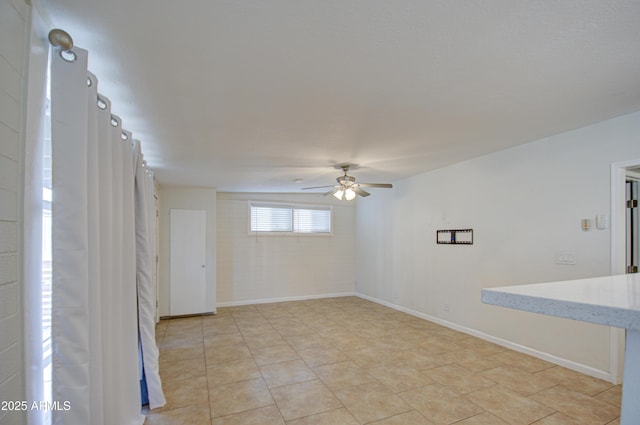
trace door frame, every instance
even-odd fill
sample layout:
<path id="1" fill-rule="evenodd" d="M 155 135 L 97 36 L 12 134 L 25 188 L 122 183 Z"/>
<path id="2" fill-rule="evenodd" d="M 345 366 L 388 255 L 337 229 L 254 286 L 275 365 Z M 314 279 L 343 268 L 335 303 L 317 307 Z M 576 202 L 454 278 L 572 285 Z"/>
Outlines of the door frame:
<path id="1" fill-rule="evenodd" d="M 156 296 L 155 305 L 155 320 L 157 324 L 160 320 L 160 277 L 159 259 L 160 253 L 160 211 L 159 198 L 156 191 L 155 178 L 154 180 L 154 215 L 155 219 L 154 221 L 155 247 L 154 257 L 155 277 Z"/>
<path id="2" fill-rule="evenodd" d="M 610 225 L 611 245 L 610 274 L 615 275 L 626 274 L 626 209 L 625 205 L 626 195 L 625 187 L 626 183 L 627 173 L 629 169 L 640 167 L 640 158 L 636 159 L 617 162 L 611 164 L 611 216 Z M 617 384 L 621 382 L 623 369 L 624 347 L 624 331 L 617 328 L 610 327 L 610 374 Z"/>
<path id="3" fill-rule="evenodd" d="M 626 254 L 626 211 L 625 204 L 626 196 L 625 187 L 628 169 L 636 168 L 640 167 L 640 159 L 618 162 L 611 164 L 611 275 L 625 274 Z"/>

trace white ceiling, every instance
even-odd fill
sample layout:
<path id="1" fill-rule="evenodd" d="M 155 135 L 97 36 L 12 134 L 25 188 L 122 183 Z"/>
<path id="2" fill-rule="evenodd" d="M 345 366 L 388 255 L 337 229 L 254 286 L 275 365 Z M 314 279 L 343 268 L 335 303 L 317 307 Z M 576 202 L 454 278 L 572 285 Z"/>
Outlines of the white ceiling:
<path id="1" fill-rule="evenodd" d="M 185 1 L 141 0 L 40 0 L 53 25 L 69 31 L 77 46 L 88 49 L 91 71 L 98 75 L 100 91 L 113 101 L 113 111 L 124 119 L 125 127 L 142 141 L 145 156 L 161 184 L 210 186 L 222 191 L 298 192 L 300 187 L 332 184 L 339 173 L 331 165 L 352 161 L 362 166 L 352 173 L 361 181 L 387 182 L 624 114 L 640 110 L 640 1 L 636 0 L 236 0 L 189 0 Z M 292 181 L 297 178 L 305 179 L 301 185 Z"/>

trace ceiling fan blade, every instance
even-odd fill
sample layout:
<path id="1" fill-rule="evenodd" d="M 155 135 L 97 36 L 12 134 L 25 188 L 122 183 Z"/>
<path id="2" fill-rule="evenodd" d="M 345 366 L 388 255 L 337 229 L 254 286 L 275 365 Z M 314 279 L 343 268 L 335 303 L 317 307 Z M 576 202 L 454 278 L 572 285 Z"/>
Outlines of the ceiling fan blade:
<path id="1" fill-rule="evenodd" d="M 331 190 L 323 194 L 322 197 L 335 194 L 340 188 L 336 186 Z"/>
<path id="2" fill-rule="evenodd" d="M 392 184 L 374 183 L 359 183 L 357 184 L 361 187 L 380 188 L 392 188 L 393 186 Z"/>
<path id="3" fill-rule="evenodd" d="M 352 186 L 351 189 L 357 194 L 363 197 L 369 196 L 371 194 L 364 190 L 357 187 Z"/>
<path id="4" fill-rule="evenodd" d="M 328 186 L 323 186 L 311 187 L 301 188 L 301 190 L 307 190 L 314 189 L 325 188 L 334 187 L 334 185 L 326 185 Z"/>

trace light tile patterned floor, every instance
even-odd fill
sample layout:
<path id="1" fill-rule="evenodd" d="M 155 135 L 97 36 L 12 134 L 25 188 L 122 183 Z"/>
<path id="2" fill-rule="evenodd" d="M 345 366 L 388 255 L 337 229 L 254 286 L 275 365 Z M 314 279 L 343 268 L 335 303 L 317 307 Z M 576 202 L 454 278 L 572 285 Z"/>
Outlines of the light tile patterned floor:
<path id="1" fill-rule="evenodd" d="M 148 413 L 145 425 L 321 425 L 375 424 L 380 425 L 445 424 L 470 425 L 530 424 L 543 425 L 619 425 L 621 388 L 552 364 L 355 297 L 346 297 L 218 309 L 218 315 L 160 321 L 156 336 L 160 349 L 160 370 L 167 401 L 166 407 Z"/>

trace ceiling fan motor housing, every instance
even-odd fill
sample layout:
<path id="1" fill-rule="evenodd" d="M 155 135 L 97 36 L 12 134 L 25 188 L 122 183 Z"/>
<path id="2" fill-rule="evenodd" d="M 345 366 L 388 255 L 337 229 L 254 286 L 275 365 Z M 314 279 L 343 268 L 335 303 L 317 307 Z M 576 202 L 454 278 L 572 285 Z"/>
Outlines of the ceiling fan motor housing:
<path id="1" fill-rule="evenodd" d="M 349 186 L 355 183 L 355 177 L 345 175 L 337 178 L 336 180 L 340 185 L 345 186 Z"/>

